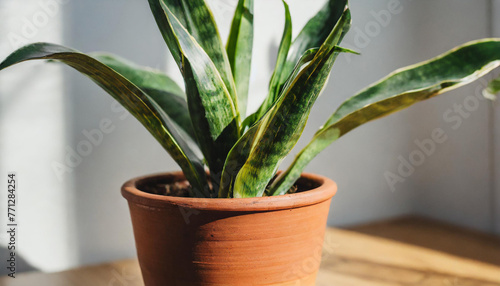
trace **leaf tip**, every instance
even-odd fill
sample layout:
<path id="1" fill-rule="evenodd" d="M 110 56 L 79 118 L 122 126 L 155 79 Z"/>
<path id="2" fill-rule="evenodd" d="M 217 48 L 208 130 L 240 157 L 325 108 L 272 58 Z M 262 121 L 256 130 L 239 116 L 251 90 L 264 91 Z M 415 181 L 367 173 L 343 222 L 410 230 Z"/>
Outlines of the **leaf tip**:
<path id="1" fill-rule="evenodd" d="M 484 98 L 485 98 L 492 101 L 496 101 L 498 97 L 497 94 L 493 93 L 487 88 L 485 89 L 484 89 L 482 93 Z"/>

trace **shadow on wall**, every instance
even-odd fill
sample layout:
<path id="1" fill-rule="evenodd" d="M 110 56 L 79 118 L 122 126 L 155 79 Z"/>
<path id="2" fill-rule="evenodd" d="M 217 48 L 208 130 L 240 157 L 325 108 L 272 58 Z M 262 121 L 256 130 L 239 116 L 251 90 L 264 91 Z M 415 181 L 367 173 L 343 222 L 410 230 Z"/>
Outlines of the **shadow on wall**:
<path id="1" fill-rule="evenodd" d="M 22 272 L 33 271 L 37 271 L 40 270 L 34 267 L 30 264 L 21 256 L 20 256 L 18 252 L 16 252 L 15 257 L 15 273 L 17 274 Z M 5 276 L 12 272 L 9 268 L 9 262 L 8 258 L 10 257 L 10 252 L 7 248 L 2 246 L 1 248 L 0 246 L 0 257 L 4 257 L 7 258 L 6 265 L 6 267 L 1 267 L 0 270 L 0 276 Z"/>

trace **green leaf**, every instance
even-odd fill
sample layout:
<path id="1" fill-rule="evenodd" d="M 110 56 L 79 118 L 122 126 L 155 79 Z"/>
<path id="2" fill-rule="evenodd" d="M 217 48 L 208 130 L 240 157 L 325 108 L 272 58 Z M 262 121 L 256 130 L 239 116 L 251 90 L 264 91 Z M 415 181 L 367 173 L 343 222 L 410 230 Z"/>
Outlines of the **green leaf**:
<path id="1" fill-rule="evenodd" d="M 169 39 L 172 39 L 181 55 L 180 67 L 184 77 L 188 106 L 198 143 L 209 165 L 211 174 L 214 182 L 219 182 L 218 176 L 222 174 L 223 164 L 229 151 L 239 137 L 239 124 L 238 113 L 230 94 L 214 64 L 205 51 L 188 32 L 166 5 L 162 1 L 161 5 L 164 10 L 168 26 L 166 30 Z"/>
<path id="2" fill-rule="evenodd" d="M 0 64 L 0 70 L 24 61 L 38 59 L 58 60 L 86 75 L 106 91 L 139 120 L 180 166 L 193 188 L 193 196 L 201 197 L 208 196 L 208 188 L 202 162 L 190 148 L 185 138 L 181 137 L 175 126 L 166 113 L 139 88 L 112 69 L 91 57 L 74 50 L 58 45 L 46 43 L 36 43 L 21 48 L 13 53 Z"/>
<path id="3" fill-rule="evenodd" d="M 310 61 L 315 57 L 319 50 L 319 48 L 311 48 L 313 49 L 306 50 L 299 60 L 283 86 L 283 91 L 288 91 L 293 84 L 293 83 L 302 67 Z M 358 55 L 360 55 L 359 53 L 350 49 L 345 48 L 337 46 L 335 46 L 334 48 L 334 52 L 337 56 L 340 53 L 350 53 Z"/>
<path id="4" fill-rule="evenodd" d="M 249 83 L 251 71 L 251 65 L 254 30 L 253 28 L 254 0 L 239 0 L 238 4 L 235 11 L 226 48 L 229 61 L 237 90 L 239 111 L 240 115 L 245 116 L 248 97 Z"/>
<path id="5" fill-rule="evenodd" d="M 293 81 L 296 77 L 301 68 L 313 59 L 319 49 L 320 48 L 316 48 L 305 51 L 300 59 L 297 63 L 292 73 L 287 81 L 286 81 L 284 90 L 287 90 Z M 268 111 L 271 106 L 269 106 L 265 112 L 262 111 L 260 109 L 254 113 L 248 116 L 242 123 L 242 130 L 246 131 L 249 127 L 255 123 L 258 119 L 262 117 L 261 112 L 264 114 Z M 260 106 L 264 109 L 264 104 Z"/>
<path id="6" fill-rule="evenodd" d="M 161 109 L 167 114 L 178 127 L 188 135 L 191 139 L 196 140 L 196 135 L 192 123 L 187 103 L 185 99 L 181 97 L 177 96 L 165 91 L 156 89 L 144 88 L 139 87 L 154 101 L 158 104 Z M 197 145 L 194 141 L 192 142 Z"/>
<path id="7" fill-rule="evenodd" d="M 166 26 L 162 29 L 169 40 L 169 49 L 172 51 L 178 51 L 179 57 L 179 66 L 186 82 L 187 73 L 192 73 L 193 78 L 189 80 L 191 84 L 186 84 L 186 91 L 189 105 L 194 99 L 190 97 L 190 93 L 188 89 L 193 89 L 193 80 L 199 95 L 199 100 L 205 108 L 202 116 L 206 117 L 211 136 L 215 140 L 237 115 L 234 103 L 222 78 L 210 56 L 198 42 L 190 34 L 175 15 L 171 12 L 170 8 L 165 4 L 166 0 L 161 2 L 162 12 L 166 20 Z M 192 70 L 188 72 L 185 62 L 188 62 Z M 179 9 L 179 5 L 170 4 L 173 8 Z M 179 1 L 184 5 L 187 1 Z M 201 7 L 197 10 L 203 11 Z M 195 120 L 194 125 L 198 124 Z M 153 2 L 159 2 L 151 0 Z"/>
<path id="8" fill-rule="evenodd" d="M 292 34 L 292 22 L 289 7 L 287 3 L 283 0 L 283 4 L 285 9 L 285 25 L 280 45 L 278 52 L 277 59 L 274 71 L 270 81 L 269 92 L 263 103 L 260 107 L 258 113 L 258 118 L 259 118 L 268 111 L 271 106 L 275 103 L 279 95 L 279 89 L 280 79 L 282 75 L 284 65 L 287 59 L 287 55 L 291 44 Z"/>
<path id="9" fill-rule="evenodd" d="M 347 6 L 348 2 L 347 0 L 329 0 L 315 16 L 311 18 L 294 40 L 289 50 L 286 62 L 282 71 L 279 83 L 281 87 L 290 75 L 292 72 L 298 61 L 307 50 L 320 47 L 327 38 L 339 20 Z M 347 30 L 341 36 L 339 43 L 341 42 Z"/>
<path id="10" fill-rule="evenodd" d="M 290 167 L 277 178 L 271 187 L 271 194 L 280 195 L 286 193 L 298 178 L 305 167 L 318 153 L 342 136 L 357 127 L 372 120 L 385 116 L 437 95 L 470 83 L 484 75 L 500 65 L 500 39 L 487 39 L 468 43 L 430 60 L 398 70 L 360 92 L 343 103 L 316 134 L 310 143 L 299 153 Z"/>
<path id="11" fill-rule="evenodd" d="M 245 120 L 246 126 L 251 125 L 267 111 L 282 91 L 287 81 L 291 81 L 295 77 L 291 77 L 302 56 L 309 50 L 319 48 L 327 38 L 347 7 L 347 0 L 329 0 L 315 16 L 311 18 L 298 35 L 293 41 L 291 45 L 288 42 L 286 60 L 279 68 L 279 74 L 274 73 L 272 79 L 274 87 L 270 88 L 270 94 L 266 98 L 255 115 L 250 116 Z M 339 44 L 347 32 L 347 30 L 340 36 Z"/>
<path id="12" fill-rule="evenodd" d="M 91 56 L 114 70 L 126 78 L 142 90 L 155 101 L 168 116 L 194 140 L 196 137 L 192 125 L 187 105 L 185 98 L 186 96 L 183 90 L 170 78 L 161 71 L 139 66 L 129 61 L 118 56 L 106 53 L 92 53 Z"/>
<path id="13" fill-rule="evenodd" d="M 242 136 L 230 153 L 225 164 L 235 166 L 230 172 L 225 170 L 221 187 L 232 188 L 232 192 L 221 191 L 222 194 L 229 193 L 238 198 L 243 197 L 255 197 L 262 196 L 269 181 L 273 178 L 280 163 L 296 143 L 302 132 L 313 104 L 325 83 L 338 53 L 335 47 L 344 31 L 350 27 L 350 13 L 348 9 L 319 50 L 312 61 L 300 71 L 290 88 L 284 92 L 268 112 Z M 243 155 L 232 154 L 238 152 Z"/>
<path id="14" fill-rule="evenodd" d="M 308 63 L 315 58 L 316 55 L 319 50 L 319 48 L 311 48 L 313 49 L 306 50 L 297 63 L 289 77 L 285 82 L 283 90 L 286 91 L 288 90 L 297 76 L 302 67 Z"/>
<path id="15" fill-rule="evenodd" d="M 254 146 L 254 142 L 257 142 L 257 136 L 260 129 L 257 125 L 255 125 L 247 131 L 234 146 L 229 153 L 225 162 L 220 184 L 218 198 L 229 198 L 233 197 L 233 188 L 235 179 L 238 172 L 243 166 L 251 151 Z"/>
<path id="16" fill-rule="evenodd" d="M 491 100 L 496 100 L 497 98 L 497 94 L 500 93 L 500 77 L 498 77 L 490 82 L 488 86 L 483 92 L 484 97 Z"/>
<path id="17" fill-rule="evenodd" d="M 192 0 L 188 1 L 182 0 L 148 0 L 154 16 L 165 40 L 170 50 L 180 69 L 182 70 L 182 55 L 187 52 L 180 47 L 179 48 L 175 33 L 172 32 L 166 12 L 164 8 L 167 7 L 170 12 L 177 20 L 182 27 L 184 27 L 204 51 L 212 61 L 233 101 L 233 105 L 237 108 L 237 100 L 236 89 L 228 58 L 212 13 L 209 7 L 204 0 Z"/>
<path id="18" fill-rule="evenodd" d="M 185 98 L 185 93 L 178 84 L 163 72 L 152 68 L 140 66 L 130 61 L 119 56 L 108 53 L 97 52 L 99 53 L 90 53 L 89 55 L 119 73 L 131 82 L 142 89 L 155 89 L 164 91 L 182 98 Z"/>

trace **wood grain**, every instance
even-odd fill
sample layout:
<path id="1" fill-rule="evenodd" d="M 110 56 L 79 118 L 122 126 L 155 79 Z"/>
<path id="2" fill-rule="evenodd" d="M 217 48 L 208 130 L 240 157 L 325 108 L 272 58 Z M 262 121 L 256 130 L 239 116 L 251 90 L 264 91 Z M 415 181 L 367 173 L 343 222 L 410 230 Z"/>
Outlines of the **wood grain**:
<path id="1" fill-rule="evenodd" d="M 433 249 L 455 255 L 496 265 L 500 265 L 500 255 L 498 251 L 500 246 L 500 237 L 477 231 L 463 228 L 434 220 L 428 219 L 421 217 L 409 216 L 385 221 L 356 226 L 348 229 L 358 232 L 420 246 Z"/>
<path id="2" fill-rule="evenodd" d="M 460 286 L 500 286 L 500 238 L 419 218 L 404 218 L 395 220 L 361 226 L 346 230 L 330 228 L 326 232 L 323 254 L 317 259 L 322 259 L 321 269 L 318 275 L 317 286 L 388 286 L 399 285 Z M 0 285 L 9 286 L 143 286 L 137 260 L 124 260 L 115 262 L 56 273 L 46 274 L 37 272 L 20 274 L 14 279 L 6 277 L 0 278 Z"/>

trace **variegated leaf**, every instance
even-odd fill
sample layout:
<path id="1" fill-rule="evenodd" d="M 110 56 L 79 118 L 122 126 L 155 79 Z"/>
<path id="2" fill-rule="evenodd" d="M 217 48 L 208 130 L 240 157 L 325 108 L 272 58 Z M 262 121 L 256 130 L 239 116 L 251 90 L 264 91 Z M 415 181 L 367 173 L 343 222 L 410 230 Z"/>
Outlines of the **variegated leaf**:
<path id="1" fill-rule="evenodd" d="M 372 120 L 385 116 L 437 95 L 472 82 L 500 65 L 500 39 L 486 39 L 468 43 L 428 61 L 400 69 L 363 90 L 343 103 L 334 113 L 325 124 L 315 135 L 311 142 L 299 153 L 290 167 L 277 178 L 271 187 L 271 194 L 276 195 L 285 194 L 298 178 L 305 167 L 311 160 L 325 148 L 342 136 L 357 127 Z"/>
<path id="2" fill-rule="evenodd" d="M 238 105 L 235 85 L 228 58 L 212 13 L 207 3 L 203 0 L 192 0 L 188 1 L 182 0 L 148 0 L 154 16 L 165 40 L 174 58 L 182 70 L 182 56 L 187 51 L 182 51 L 179 46 L 176 37 L 172 34 L 168 19 L 165 14 L 164 7 L 168 7 L 170 12 L 195 40 L 208 56 L 217 70 L 224 84 L 232 99 L 234 107 Z"/>
<path id="3" fill-rule="evenodd" d="M 0 64 L 0 70 L 21 62 L 38 59 L 56 60 L 62 62 L 84 74 L 105 90 L 139 120 L 180 166 L 186 177 L 193 186 L 193 191 L 192 195 L 200 197 L 209 196 L 207 183 L 202 162 L 191 149 L 186 141 L 189 139 L 182 138 L 175 126 L 166 113 L 139 88 L 117 72 L 95 59 L 79 52 L 59 45 L 44 43 L 36 43 L 21 48 L 13 53 Z"/>
<path id="4" fill-rule="evenodd" d="M 114 70 L 126 78 L 142 90 L 155 101 L 170 118 L 192 138 L 196 139 L 185 98 L 187 98 L 183 90 L 169 77 L 161 71 L 139 66 L 129 61 L 118 56 L 106 53 L 92 53 L 91 56 Z"/>
<path id="5" fill-rule="evenodd" d="M 273 106 L 258 123 L 252 126 L 232 150 L 237 150 L 240 146 L 251 146 L 241 148 L 247 150 L 248 156 L 237 157 L 238 162 L 229 162 L 232 157 L 231 152 L 225 164 L 234 164 L 237 168 L 241 166 L 236 176 L 234 172 L 227 174 L 226 181 L 232 182 L 232 193 L 234 197 L 251 197 L 262 196 L 268 183 L 273 177 L 280 163 L 293 147 L 300 136 L 305 125 L 311 108 L 326 81 L 338 53 L 335 48 L 345 30 L 350 27 L 350 12 L 346 10 L 338 23 L 320 48 L 311 62 L 301 70 L 288 90 L 277 100 Z M 239 160 L 244 159 L 244 164 Z"/>
<path id="6" fill-rule="evenodd" d="M 251 65 L 253 42 L 253 34 L 254 30 L 253 26 L 254 0 L 239 0 L 235 12 L 232 22 L 231 28 L 226 48 L 230 64 L 236 87 L 238 99 L 239 114 L 243 117 L 246 115 L 246 109 L 248 98 L 249 83 L 251 70 Z"/>
<path id="7" fill-rule="evenodd" d="M 246 121 L 244 126 L 250 126 L 264 114 L 270 107 L 281 93 L 287 81 L 293 80 L 292 74 L 300 59 L 307 50 L 319 48 L 327 38 L 330 33 L 340 18 L 347 5 L 348 0 L 329 0 L 315 16 L 311 18 L 291 44 L 288 45 L 286 51 L 286 60 L 279 68 L 279 76 L 276 76 L 276 69 L 273 75 L 274 85 L 270 90 L 270 94 L 266 98 L 259 108 L 255 115 L 251 115 Z M 347 32 L 347 29 L 341 36 L 339 44 Z"/>
<path id="8" fill-rule="evenodd" d="M 216 67 L 209 56 L 204 50 L 182 25 L 177 18 L 162 1 L 161 5 L 167 26 L 162 28 L 169 42 L 174 45 L 181 56 L 181 71 L 184 77 L 188 106 L 198 143 L 208 163 L 214 182 L 219 182 L 218 178 L 222 172 L 224 162 L 229 151 L 239 137 L 239 122 L 237 109 Z"/>

